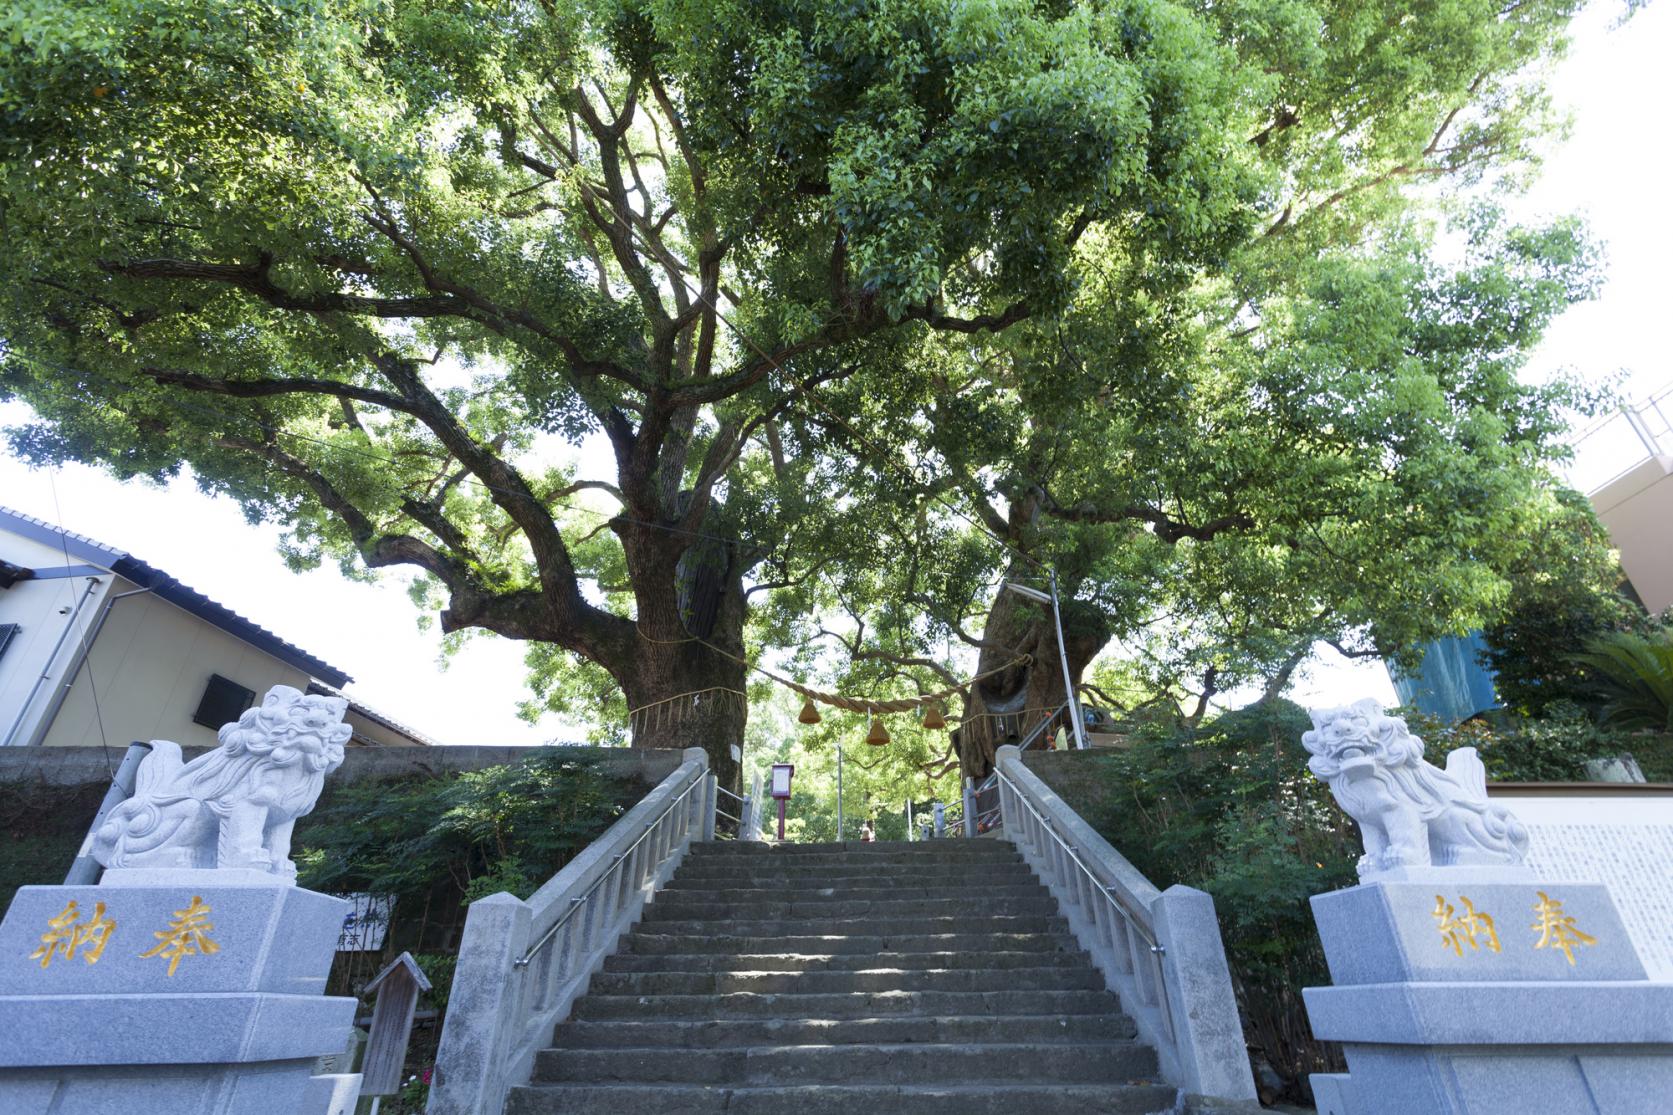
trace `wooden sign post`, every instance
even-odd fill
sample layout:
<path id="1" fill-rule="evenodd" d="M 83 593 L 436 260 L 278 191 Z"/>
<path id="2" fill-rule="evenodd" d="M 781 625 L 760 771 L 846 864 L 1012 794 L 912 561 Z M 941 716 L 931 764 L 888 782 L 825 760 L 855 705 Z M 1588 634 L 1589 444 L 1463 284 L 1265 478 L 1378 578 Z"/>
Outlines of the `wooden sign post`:
<path id="1" fill-rule="evenodd" d="M 401 1088 L 405 1057 L 419 993 L 431 990 L 431 985 L 409 952 L 403 952 L 364 987 L 363 994 L 376 992 L 376 999 L 368 1038 L 363 1056 L 361 1095 L 377 1097 L 396 1094 Z"/>

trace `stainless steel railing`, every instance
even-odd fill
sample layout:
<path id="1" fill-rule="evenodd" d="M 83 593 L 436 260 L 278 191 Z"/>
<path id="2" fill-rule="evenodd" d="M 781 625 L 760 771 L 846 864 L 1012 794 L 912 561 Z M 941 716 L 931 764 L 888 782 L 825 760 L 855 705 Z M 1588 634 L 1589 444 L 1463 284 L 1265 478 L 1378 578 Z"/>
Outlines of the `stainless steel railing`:
<path id="1" fill-rule="evenodd" d="M 967 785 L 968 814 L 976 818 L 974 828 L 964 824 L 967 806 L 964 800 L 946 811 L 946 824 L 950 831 L 956 823 L 963 835 L 974 836 L 1001 826 L 1004 819 L 997 788 L 999 774 L 997 768 L 986 778 L 972 788 Z M 1049 737 L 1048 730 L 1053 728 L 1070 706 L 1066 701 L 1049 712 L 1015 745 L 1021 752 L 1037 747 Z"/>

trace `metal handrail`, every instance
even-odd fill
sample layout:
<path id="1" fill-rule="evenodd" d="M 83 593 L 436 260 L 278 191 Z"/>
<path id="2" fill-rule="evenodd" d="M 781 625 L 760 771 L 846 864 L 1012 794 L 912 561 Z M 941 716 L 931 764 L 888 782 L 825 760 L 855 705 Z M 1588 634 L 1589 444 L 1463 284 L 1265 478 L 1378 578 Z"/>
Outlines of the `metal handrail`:
<path id="1" fill-rule="evenodd" d="M 1017 746 L 1020 752 L 1028 750 L 1069 706 L 1067 701 L 1050 712 L 1030 730 L 1029 734 Z M 998 817 L 996 824 L 987 826 L 989 829 L 1003 825 L 1003 811 L 997 802 L 993 807 L 987 810 L 979 810 L 977 814 L 977 832 L 983 831 L 984 818 Z M 975 787 L 974 794 L 978 799 L 982 794 L 994 789 L 998 785 L 999 772 L 996 765 L 987 778 Z"/>
<path id="2" fill-rule="evenodd" d="M 537 954 L 553 940 L 559 931 L 605 881 L 613 876 L 615 867 L 627 858 L 675 808 L 685 802 L 694 789 L 701 789 L 705 783 L 699 777 L 672 799 L 656 817 L 645 823 L 639 836 L 612 860 L 610 865 L 579 895 L 571 899 L 568 907 L 527 951 L 512 964 L 514 968 L 526 968 Z"/>
<path id="3" fill-rule="evenodd" d="M 745 797 L 717 784 L 716 789 L 717 793 L 724 794 L 739 803 L 740 807 L 744 803 Z"/>
<path id="4" fill-rule="evenodd" d="M 1065 701 L 1040 721 L 1018 745 L 1019 750 L 1028 750 L 1043 733 L 1070 705 Z"/>
<path id="5" fill-rule="evenodd" d="M 1076 851 L 1072 844 L 1059 832 L 1048 817 L 1035 807 L 1015 781 L 1004 776 L 996 769 L 995 774 L 1011 789 L 1014 796 L 1042 826 L 1057 844 L 1091 881 L 1092 885 L 1114 904 L 1137 930 L 1155 954 L 1161 955 L 1166 949 L 1158 943 L 1148 910 L 1134 908 L 1125 897 L 1105 884 Z"/>

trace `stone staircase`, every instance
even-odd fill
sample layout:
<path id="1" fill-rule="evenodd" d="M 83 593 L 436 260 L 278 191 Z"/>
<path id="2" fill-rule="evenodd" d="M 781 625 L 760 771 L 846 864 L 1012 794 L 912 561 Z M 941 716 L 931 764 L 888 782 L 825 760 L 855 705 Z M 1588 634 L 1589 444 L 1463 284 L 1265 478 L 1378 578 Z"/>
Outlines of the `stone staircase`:
<path id="1" fill-rule="evenodd" d="M 954 1111 L 962 1115 L 1045 1115 L 1173 1111 L 1177 1092 L 1159 1081 L 1155 1057 L 1071 935 L 1051 896 L 1008 842 L 951 839 L 933 842 L 772 846 L 758 843 L 698 843 L 556 1032 L 553 1047 L 540 1053 L 530 1084 L 513 1089 L 505 1110 L 512 1115 L 711 1115 L 862 1115 Z"/>

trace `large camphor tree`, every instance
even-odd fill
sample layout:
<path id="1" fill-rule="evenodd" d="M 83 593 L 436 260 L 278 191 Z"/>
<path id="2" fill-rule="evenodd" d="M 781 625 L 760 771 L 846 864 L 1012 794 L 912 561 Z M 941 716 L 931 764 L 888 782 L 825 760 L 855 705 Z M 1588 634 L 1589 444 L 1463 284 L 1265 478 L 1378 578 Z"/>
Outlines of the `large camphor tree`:
<path id="1" fill-rule="evenodd" d="M 967 420 L 1010 422 L 995 361 L 1052 392 L 1077 365 L 1028 357 L 1083 309 L 1088 266 L 1131 280 L 1132 291 L 1100 302 L 1105 337 L 1180 338 L 1172 363 L 1210 358 L 1315 251 L 1350 243 L 1398 209 L 1403 184 L 1516 156 L 1538 121 L 1538 93 L 1520 71 L 1556 45 L 1572 3 L 1465 4 L 1414 13 L 1403 5 L 1118 3 L 377 3 L 342 0 L 268 4 L 109 0 L 72 6 L 26 1 L 0 12 L 0 389 L 40 416 L 11 439 L 29 459 L 99 461 L 123 476 L 166 476 L 188 463 L 202 484 L 288 526 L 294 559 L 420 571 L 419 594 L 448 631 L 484 630 L 532 643 L 531 661 L 549 689 L 560 661 L 582 662 L 618 686 L 641 746 L 704 746 L 728 783 L 743 730 L 747 620 L 760 601 L 817 602 L 808 587 L 934 563 L 954 524 L 988 517 L 970 500 L 1006 463 L 923 436 L 954 395 L 989 397 Z M 1134 503 L 1063 502 L 1165 539 L 1181 521 L 1163 492 L 1138 492 Z M 1062 389 L 1132 421 L 1147 412 L 1108 393 L 1148 383 L 1141 360 Z M 1208 338 L 1148 330 L 1157 301 L 1211 326 Z M 895 603 L 930 610 L 961 583 L 945 576 Z M 915 524 L 887 554 L 863 543 L 867 525 Z M 1114 443 L 1082 428 L 1081 454 Z"/>
<path id="2" fill-rule="evenodd" d="M 1023 708 L 1034 718 L 1065 700 L 1050 614 L 1022 596 L 994 592 L 994 575 L 1043 587 L 1046 564 L 1056 566 L 1063 588 L 1071 674 L 1114 638 L 1142 665 L 1152 692 L 1194 679 L 1196 716 L 1218 692 L 1255 681 L 1274 694 L 1320 639 L 1356 655 L 1403 653 L 1427 638 L 1490 621 L 1528 536 L 1559 510 L 1546 466 L 1560 452 L 1558 408 L 1576 397 L 1566 385 L 1520 386 L 1517 375 L 1548 321 L 1593 288 L 1595 259 L 1573 223 L 1516 230 L 1489 208 L 1453 212 L 1449 252 L 1437 260 L 1425 247 L 1457 186 L 1515 186 L 1548 124 L 1538 63 L 1559 52 L 1572 5 L 1465 6 L 1405 19 L 1395 7 L 1320 3 L 1205 9 L 1261 85 L 1245 139 L 1261 182 L 1250 232 L 1207 266 L 1171 267 L 1090 234 L 1077 247 L 1074 298 L 1051 320 L 1038 318 L 933 365 L 899 411 L 933 416 L 917 453 L 1006 551 L 972 563 L 954 538 L 942 538 L 940 568 L 904 563 L 880 597 L 932 603 L 930 625 L 872 624 L 895 635 L 894 664 L 914 663 L 947 636 L 979 648 L 983 682 L 971 692 L 961 744 L 966 773 L 984 774 L 994 744 L 987 712 Z M 925 591 L 951 578 L 966 592 Z M 1028 665 L 990 673 L 1025 651 Z"/>
<path id="3" fill-rule="evenodd" d="M 1127 691 L 1085 697 L 1098 705 L 1154 696 L 1172 705 L 1194 686 L 1193 719 L 1215 695 L 1252 684 L 1274 696 L 1317 642 L 1333 642 L 1346 653 L 1396 655 L 1438 635 L 1490 622 L 1543 525 L 1563 508 L 1548 465 L 1560 450 L 1564 404 L 1576 401 L 1568 383 L 1527 386 L 1517 381 L 1526 356 L 1552 317 L 1594 287 L 1594 254 L 1570 221 L 1539 229 L 1505 228 L 1490 211 L 1471 213 L 1464 265 L 1431 259 L 1421 229 L 1391 227 L 1375 250 L 1325 253 L 1295 270 L 1285 290 L 1266 293 L 1257 322 L 1245 317 L 1235 335 L 1208 327 L 1193 300 L 1120 312 L 1138 280 L 1118 274 L 1089 276 L 1048 331 L 1028 322 L 990 345 L 986 360 L 943 362 L 924 375 L 935 402 L 912 443 L 915 455 L 941 462 L 929 475 L 963 480 L 952 493 L 982 530 L 950 514 L 920 525 L 904 514 L 875 516 L 893 529 L 878 549 L 907 556 L 876 571 L 845 570 L 816 614 L 848 614 L 850 636 L 838 657 L 860 664 L 846 679 L 855 690 L 934 672 L 944 644 L 977 648 L 981 678 L 964 700 L 956 751 L 966 774 L 986 775 L 997 743 L 1026 732 L 1065 700 L 1051 610 L 1024 596 L 997 590 L 996 579 L 1044 589 L 1050 565 L 1062 590 L 1069 672 L 1074 679 L 1111 642 L 1128 664 Z"/>

